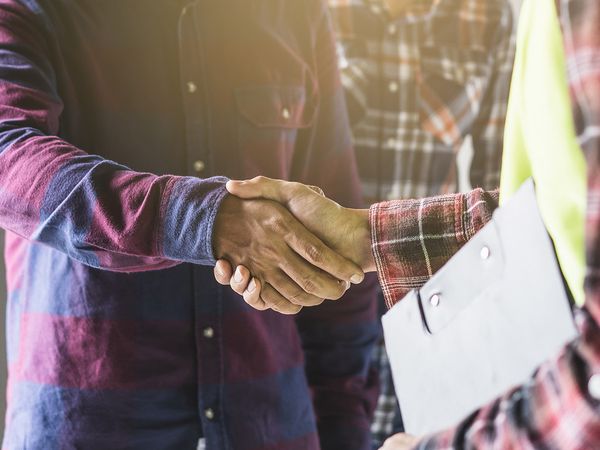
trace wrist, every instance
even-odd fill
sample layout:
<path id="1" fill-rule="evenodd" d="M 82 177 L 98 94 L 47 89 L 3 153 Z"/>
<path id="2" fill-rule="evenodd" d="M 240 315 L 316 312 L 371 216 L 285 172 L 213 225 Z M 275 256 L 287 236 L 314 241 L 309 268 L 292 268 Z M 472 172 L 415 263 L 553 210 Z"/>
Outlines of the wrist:
<path id="1" fill-rule="evenodd" d="M 364 272 L 376 272 L 376 266 L 372 250 L 371 241 L 371 234 L 368 209 L 348 209 L 353 219 L 352 224 L 353 239 L 356 257 L 355 262 L 360 265 Z"/>
<path id="2" fill-rule="evenodd" d="M 228 227 L 237 220 L 240 220 L 242 205 L 242 200 L 228 193 L 223 199 L 216 215 L 213 227 L 212 242 L 212 246 L 213 254 L 215 259 L 228 258 L 227 250 L 230 230 L 228 230 Z"/>

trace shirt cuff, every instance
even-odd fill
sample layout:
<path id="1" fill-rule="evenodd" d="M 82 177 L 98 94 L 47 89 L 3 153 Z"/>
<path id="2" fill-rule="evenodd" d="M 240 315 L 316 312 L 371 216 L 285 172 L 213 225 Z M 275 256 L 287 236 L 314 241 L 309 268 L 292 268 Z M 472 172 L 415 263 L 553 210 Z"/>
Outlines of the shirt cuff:
<path id="1" fill-rule="evenodd" d="M 416 200 L 405 200 L 386 202 L 373 205 L 370 209 L 370 221 L 372 248 L 380 282 L 387 306 L 391 307 L 405 296 L 410 290 L 420 288 L 438 270 L 481 228 L 491 219 L 492 213 L 498 203 L 498 194 L 477 189 L 466 194 L 452 194 Z"/>
<path id="2" fill-rule="evenodd" d="M 164 256 L 170 259 L 204 265 L 214 265 L 216 261 L 213 254 L 212 242 L 214 223 L 221 203 L 228 193 L 225 186 L 228 179 L 224 177 L 215 177 L 204 179 L 200 179 L 192 177 L 175 177 L 166 190 L 161 213 L 163 226 L 159 240 L 162 244 L 162 252 Z"/>

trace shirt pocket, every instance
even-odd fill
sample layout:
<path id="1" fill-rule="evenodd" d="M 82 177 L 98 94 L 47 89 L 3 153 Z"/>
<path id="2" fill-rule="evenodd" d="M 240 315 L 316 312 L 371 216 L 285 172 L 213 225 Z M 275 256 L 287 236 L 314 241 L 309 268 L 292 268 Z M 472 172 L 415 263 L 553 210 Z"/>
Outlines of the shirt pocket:
<path id="1" fill-rule="evenodd" d="M 490 60 L 483 50 L 445 46 L 421 46 L 420 51 L 420 61 L 417 79 L 418 87 L 418 102 L 421 126 L 427 132 L 431 134 L 445 145 L 453 147 L 462 141 L 463 137 L 471 132 L 474 123 L 481 111 L 483 98 L 489 78 L 490 69 Z"/>
<path id="2" fill-rule="evenodd" d="M 255 86 L 251 87 L 238 88 L 235 93 L 239 119 L 238 129 L 239 153 L 242 163 L 242 169 L 245 177 L 252 177 L 258 175 L 280 178 L 288 178 L 290 173 L 299 130 L 310 127 L 315 119 L 316 102 L 307 100 L 306 88 L 302 86 Z"/>

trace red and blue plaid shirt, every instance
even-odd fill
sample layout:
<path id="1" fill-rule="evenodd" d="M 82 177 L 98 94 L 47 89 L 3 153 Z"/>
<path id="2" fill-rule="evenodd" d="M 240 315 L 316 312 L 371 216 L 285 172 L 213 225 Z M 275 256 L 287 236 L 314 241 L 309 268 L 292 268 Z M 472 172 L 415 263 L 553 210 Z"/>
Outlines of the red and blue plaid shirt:
<path id="1" fill-rule="evenodd" d="M 279 178 L 291 178 L 318 185 L 345 204 L 359 206 L 360 197 L 343 97 L 336 69 L 335 48 L 325 6 L 318 0 L 225 0 L 213 1 L 161 0 L 0 0 L 0 224 L 7 231 L 6 258 L 8 277 L 7 326 L 9 377 L 4 449 L 194 449 L 203 435 L 208 449 L 265 450 L 369 449 L 369 417 L 373 401 L 368 370 L 370 347 L 377 337 L 372 284 L 359 287 L 346 299 L 293 318 L 253 311 L 236 295 L 216 284 L 212 274 L 212 227 L 224 190 L 225 177 L 246 178 L 261 174 Z"/>
<path id="2" fill-rule="evenodd" d="M 574 115 L 578 136 L 587 160 L 588 192 L 586 239 L 587 272 L 585 282 L 586 301 L 584 307 L 576 312 L 581 336 L 566 346 L 556 357 L 539 367 L 530 380 L 508 392 L 475 412 L 454 428 L 425 438 L 417 445 L 417 449 L 541 449 L 590 450 L 600 448 L 600 26 L 600 2 L 593 0 L 558 0 L 557 4 L 563 29 Z M 372 207 L 371 214 L 375 254 L 384 293 L 389 304 L 402 297 L 408 290 L 420 286 L 489 220 L 498 203 L 497 194 L 476 190 L 469 193 L 418 200 L 385 203 Z"/>

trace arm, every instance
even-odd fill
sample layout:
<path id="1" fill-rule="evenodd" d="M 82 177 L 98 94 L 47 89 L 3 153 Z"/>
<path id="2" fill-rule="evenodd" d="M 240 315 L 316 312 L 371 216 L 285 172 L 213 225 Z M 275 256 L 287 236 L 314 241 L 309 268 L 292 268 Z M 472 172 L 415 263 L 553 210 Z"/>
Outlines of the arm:
<path id="1" fill-rule="evenodd" d="M 481 111 L 475 122 L 471 133 L 474 153 L 470 171 L 470 180 L 473 187 L 481 187 L 488 190 L 495 189 L 499 186 L 499 182 L 503 145 L 504 127 L 507 108 L 509 90 L 515 51 L 515 45 L 512 31 L 513 13 L 510 5 L 506 2 L 503 12 L 499 20 L 490 54 L 493 62 L 490 67 L 487 87 L 481 102 Z"/>
<path id="2" fill-rule="evenodd" d="M 491 219 L 493 211 L 498 205 L 498 191 L 488 192 L 477 189 L 465 194 L 453 194 L 418 200 L 405 200 L 385 202 L 373 205 L 370 210 L 371 239 L 373 253 L 381 286 L 387 305 L 391 307 L 412 289 L 419 288 L 456 253 L 459 249 Z"/>
<path id="3" fill-rule="evenodd" d="M 129 272 L 165 268 L 181 262 L 213 264 L 213 254 L 227 257 L 236 263 L 244 263 L 282 291 L 309 304 L 319 303 L 324 298 L 339 298 L 347 288 L 347 283 L 354 275 L 363 280 L 360 268 L 338 256 L 310 233 L 279 205 L 264 200 L 244 202 L 232 197 L 226 198 L 225 179 L 221 177 L 202 180 L 192 177 L 161 176 L 136 172 L 117 163 L 89 154 L 58 137 L 63 106 L 52 63 L 61 56 L 54 46 L 53 34 L 37 14 L 15 0 L 0 0 L 0 159 L 0 226 L 30 240 L 48 245 L 87 265 L 108 270 Z M 287 312 L 297 312 L 298 306 L 292 304 Z"/>
<path id="4" fill-rule="evenodd" d="M 33 12 L 14 0 L 3 0 L 0 4 L 0 143 L 0 225 L 21 236 L 50 246 L 87 265 L 115 271 L 131 271 L 163 268 L 185 261 L 206 264 L 213 262 L 211 237 L 213 222 L 221 200 L 226 194 L 223 177 L 201 180 L 185 177 L 163 176 L 135 172 L 122 165 L 85 152 L 58 137 L 63 106 L 57 87 L 51 59 L 52 34 Z"/>

